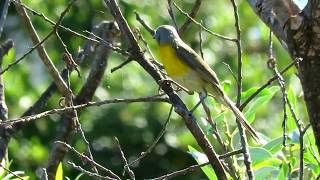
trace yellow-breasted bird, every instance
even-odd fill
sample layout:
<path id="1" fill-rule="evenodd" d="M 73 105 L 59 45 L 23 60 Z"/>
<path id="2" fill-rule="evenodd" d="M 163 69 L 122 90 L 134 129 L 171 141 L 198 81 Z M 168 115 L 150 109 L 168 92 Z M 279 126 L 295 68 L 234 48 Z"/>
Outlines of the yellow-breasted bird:
<path id="1" fill-rule="evenodd" d="M 154 37 L 158 43 L 159 47 L 158 47 L 160 55 L 160 60 L 168 74 L 171 78 L 179 84 L 191 91 L 208 93 L 215 97 L 218 101 L 222 103 L 231 109 L 237 119 L 254 138 L 259 142 L 259 138 L 256 132 L 247 121 L 242 113 L 224 92 L 221 86 L 218 78 L 216 74 L 194 50 L 182 41 L 174 27 L 169 25 L 162 25 L 157 28 L 155 32 Z"/>

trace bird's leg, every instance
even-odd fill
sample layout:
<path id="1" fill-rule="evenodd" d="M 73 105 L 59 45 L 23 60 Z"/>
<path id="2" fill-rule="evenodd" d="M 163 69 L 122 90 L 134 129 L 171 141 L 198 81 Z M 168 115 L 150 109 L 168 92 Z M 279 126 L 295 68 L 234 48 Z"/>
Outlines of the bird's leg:
<path id="1" fill-rule="evenodd" d="M 193 95 L 194 93 L 191 91 L 187 89 L 181 85 L 174 81 L 170 79 L 163 79 L 158 81 L 160 88 L 164 85 L 163 84 L 167 83 L 169 84 L 173 84 L 177 86 L 178 88 L 179 89 L 175 89 L 177 90 L 175 91 L 182 90 L 189 94 L 189 95 Z"/>
<path id="2" fill-rule="evenodd" d="M 200 98 L 199 102 L 189 111 L 192 113 L 198 108 L 201 103 L 205 100 L 208 95 L 206 91 L 202 92 L 199 93 L 200 97 Z"/>

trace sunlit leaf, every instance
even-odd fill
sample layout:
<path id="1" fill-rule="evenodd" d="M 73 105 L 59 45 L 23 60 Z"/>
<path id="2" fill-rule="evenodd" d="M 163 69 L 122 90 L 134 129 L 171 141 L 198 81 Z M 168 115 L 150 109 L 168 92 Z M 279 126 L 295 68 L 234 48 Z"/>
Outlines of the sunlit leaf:
<path id="1" fill-rule="evenodd" d="M 283 143 L 283 138 L 282 136 L 277 138 L 276 138 L 270 141 L 262 147 L 264 148 L 270 152 L 270 153 L 274 154 L 281 150 L 283 146 L 282 141 Z"/>
<path id="2" fill-rule="evenodd" d="M 258 179 L 275 179 L 277 174 L 278 174 L 279 170 L 278 168 L 271 166 L 266 166 L 262 168 L 255 171 L 255 178 Z"/>
<path id="3" fill-rule="evenodd" d="M 297 98 L 292 87 L 293 86 L 289 86 L 288 91 L 288 99 L 292 106 L 294 111 L 298 117 L 298 114 L 296 110 L 298 109 L 297 104 Z M 289 132 L 297 128 L 295 121 L 293 118 L 292 114 L 291 113 L 288 104 L 287 106 L 287 113 L 288 117 L 287 122 L 287 129 Z"/>
<path id="4" fill-rule="evenodd" d="M 55 180 L 63 180 L 63 170 L 62 163 L 60 162 L 57 169 L 55 176 Z"/>
<path id="5" fill-rule="evenodd" d="M 278 176 L 278 180 L 286 180 L 289 174 L 289 169 L 288 162 L 287 164 L 284 160 L 282 164 L 281 165 L 281 166 Z"/>
<path id="6" fill-rule="evenodd" d="M 202 153 L 196 150 L 196 149 L 189 145 L 188 147 L 189 151 L 188 151 L 197 162 L 199 164 L 205 163 L 209 161 L 208 160 L 205 154 Z M 208 165 L 205 166 L 200 168 L 202 169 L 202 170 L 210 180 L 216 180 L 218 179 L 213 169 Z"/>
<path id="7" fill-rule="evenodd" d="M 255 114 L 258 108 L 261 108 L 263 105 L 268 103 L 276 92 L 280 89 L 279 88 L 274 86 L 275 87 L 266 88 L 259 93 L 248 105 L 244 110 L 244 113 L 247 119 L 250 123 L 254 121 L 255 117 Z M 245 92 L 244 93 L 244 97 L 245 99 L 251 95 L 255 92 L 257 88 L 251 88 Z"/>
<path id="8" fill-rule="evenodd" d="M 253 165 L 254 166 L 265 161 L 272 159 L 272 154 L 270 152 L 263 148 L 259 147 L 253 147 L 249 149 L 249 150 L 251 157 Z"/>

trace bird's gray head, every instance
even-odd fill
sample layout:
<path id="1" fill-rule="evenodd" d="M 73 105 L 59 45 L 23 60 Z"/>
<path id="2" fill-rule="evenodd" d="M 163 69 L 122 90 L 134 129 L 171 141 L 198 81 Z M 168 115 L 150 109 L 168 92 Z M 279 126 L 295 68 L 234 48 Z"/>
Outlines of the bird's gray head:
<path id="1" fill-rule="evenodd" d="M 171 44 L 175 42 L 173 41 L 180 39 L 178 34 L 176 30 L 173 26 L 167 25 L 162 25 L 157 28 L 155 32 L 154 37 L 160 45 L 167 44 Z"/>

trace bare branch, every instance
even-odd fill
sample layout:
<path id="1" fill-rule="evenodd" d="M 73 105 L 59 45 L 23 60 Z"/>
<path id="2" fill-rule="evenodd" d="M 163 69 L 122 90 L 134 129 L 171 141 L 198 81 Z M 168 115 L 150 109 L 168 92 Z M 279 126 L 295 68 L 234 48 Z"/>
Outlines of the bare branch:
<path id="1" fill-rule="evenodd" d="M 71 167 L 90 177 L 93 177 L 98 179 L 109 180 L 116 180 L 116 179 L 106 176 L 102 176 L 96 173 L 91 172 L 84 169 L 80 166 L 75 164 L 75 163 L 68 161 L 68 164 L 72 166 Z"/>
<path id="2" fill-rule="evenodd" d="M 192 18 L 194 19 L 196 16 L 200 8 L 202 1 L 203 0 L 196 0 L 196 2 L 195 2 L 193 7 L 191 11 L 191 13 L 189 13 L 189 17 L 191 17 L 191 18 L 187 18 L 187 19 L 184 24 L 183 24 L 179 30 L 179 34 L 183 34 L 185 32 L 192 21 L 191 19 Z"/>
<path id="3" fill-rule="evenodd" d="M 238 10 L 238 7 L 235 1 L 236 0 L 231 0 L 231 5 L 232 3 L 234 13 L 235 25 L 237 37 L 236 43 L 237 49 L 238 66 L 236 67 L 238 68 L 237 75 L 237 98 L 236 105 L 239 109 L 241 102 L 242 82 L 242 54 L 241 37 L 241 33 Z M 254 172 L 252 167 L 252 163 L 249 151 L 249 147 L 246 136 L 245 131 L 242 126 L 240 122 L 241 121 L 236 121 L 239 132 L 243 155 L 244 157 L 244 163 L 246 167 L 246 172 L 248 176 L 248 179 L 250 180 L 254 179 Z"/>
<path id="4" fill-rule="evenodd" d="M 85 162 L 83 163 L 89 163 L 97 167 L 104 172 L 110 176 L 116 179 L 119 179 L 120 180 L 120 177 L 118 176 L 110 170 L 104 167 L 96 162 L 92 159 L 84 155 L 83 154 L 83 153 L 78 152 L 75 148 L 64 142 L 58 141 L 57 141 L 54 143 L 60 144 L 72 151 L 83 161 Z"/>
<path id="5" fill-rule="evenodd" d="M 152 152 L 153 149 L 159 141 L 164 134 L 170 121 L 171 115 L 173 111 L 173 107 L 172 105 L 169 111 L 169 114 L 167 119 L 163 126 L 163 127 L 158 135 L 152 143 L 148 148 L 146 151 L 140 153 L 142 154 L 136 159 L 129 163 L 129 166 L 131 166 L 140 161 L 147 155 Z"/>
<path id="6" fill-rule="evenodd" d="M 1 74 L 8 70 L 14 65 L 18 63 L 34 50 L 37 49 L 40 57 L 48 71 L 53 79 L 59 90 L 65 97 L 68 97 L 69 93 L 70 93 L 68 88 L 66 84 L 60 75 L 52 61 L 48 55 L 43 45 L 42 44 L 53 35 L 56 30 L 58 26 L 62 21 L 67 12 L 69 11 L 72 6 L 76 1 L 77 0 L 73 0 L 68 3 L 68 4 L 64 10 L 61 14 L 56 24 L 50 32 L 41 41 L 40 39 L 34 28 L 32 23 L 26 11 L 22 6 L 16 5 L 16 9 L 23 20 L 24 24 L 26 28 L 29 32 L 31 36 L 34 46 L 26 53 L 21 57 L 19 58 L 2 71 L 0 73 Z"/>
<path id="7" fill-rule="evenodd" d="M 230 41 L 235 42 L 236 42 L 236 39 L 224 36 L 213 32 L 200 23 L 198 22 L 190 16 L 189 15 L 189 14 L 185 12 L 173 1 L 172 0 L 173 5 L 184 15 L 190 19 L 193 23 L 201 27 L 202 27 L 202 29 L 208 33 L 221 39 Z"/>
<path id="8" fill-rule="evenodd" d="M 2 0 L 0 3 L 0 7 L 2 7 L 2 9 L 0 9 L 0 14 L 1 12 L 0 17 L 0 37 L 1 37 L 4 26 L 6 19 L 7 15 L 10 2 L 10 0 Z"/>
<path id="9" fill-rule="evenodd" d="M 169 103 L 169 100 L 166 98 L 164 98 L 156 96 L 151 96 L 147 97 L 129 99 L 116 99 L 93 102 L 90 102 L 78 105 L 76 105 L 72 107 L 67 107 L 49 110 L 41 113 L 30 116 L 23 117 L 9 120 L 5 122 L 1 122 L 0 125 L 2 126 L 11 125 L 20 122 L 30 122 L 34 120 L 49 116 L 49 115 L 56 114 L 60 114 L 73 109 L 78 110 L 88 107 L 95 106 L 99 106 L 107 104 L 122 103 L 128 103 L 147 102 L 164 102 Z"/>
<path id="10" fill-rule="evenodd" d="M 191 132 L 207 156 L 213 168 L 218 176 L 222 179 L 227 179 L 226 174 L 222 165 L 211 145 L 205 135 L 196 123 L 194 116 L 188 111 L 185 105 L 169 85 L 165 84 L 161 87 L 166 93 L 169 97 L 171 102 L 174 106 L 177 113 L 182 117 L 188 128 Z M 158 82 L 162 78 L 161 74 L 159 74 L 145 57 L 141 51 L 141 49 L 138 44 L 137 41 L 122 14 L 118 5 L 115 0 L 104 0 L 112 14 L 119 26 L 122 33 L 126 37 L 129 42 L 131 48 L 131 52 L 135 57 L 135 58 L 140 65 Z"/>
<path id="11" fill-rule="evenodd" d="M 129 166 L 124 153 L 121 147 L 119 140 L 118 141 L 117 137 L 114 137 L 114 140 L 119 152 L 121 158 L 124 164 L 124 169 L 129 176 L 131 180 L 135 180 L 135 176 L 133 171 L 129 168 L 131 167 Z"/>

